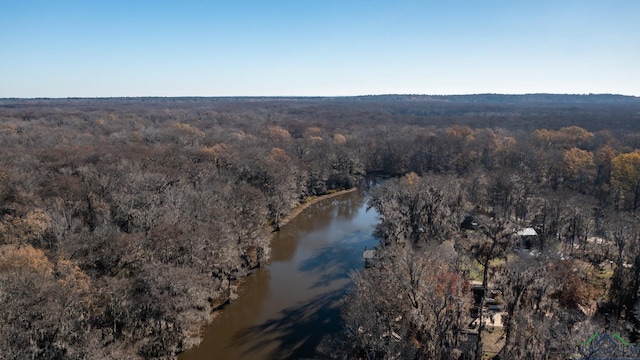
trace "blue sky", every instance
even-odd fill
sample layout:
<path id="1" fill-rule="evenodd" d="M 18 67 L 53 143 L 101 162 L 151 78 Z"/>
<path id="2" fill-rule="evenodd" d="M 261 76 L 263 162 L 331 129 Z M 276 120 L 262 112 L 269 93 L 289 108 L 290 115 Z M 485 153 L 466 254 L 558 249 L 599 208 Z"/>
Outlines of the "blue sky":
<path id="1" fill-rule="evenodd" d="M 0 4 L 0 97 L 196 96 L 315 96 L 391 94 L 538 93 L 616 93 L 640 96 L 640 0 L 514 0 L 510 1 L 402 0 L 283 0 L 183 1 L 175 0 L 135 1 L 60 0 L 56 1 L 2 0 Z"/>

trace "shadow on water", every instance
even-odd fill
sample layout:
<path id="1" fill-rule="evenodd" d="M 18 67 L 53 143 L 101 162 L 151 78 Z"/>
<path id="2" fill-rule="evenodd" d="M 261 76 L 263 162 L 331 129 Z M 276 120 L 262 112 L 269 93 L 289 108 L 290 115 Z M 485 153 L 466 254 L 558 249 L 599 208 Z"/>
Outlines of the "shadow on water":
<path id="1" fill-rule="evenodd" d="M 262 352 L 270 348 L 268 359 L 290 359 L 311 358 L 315 356 L 316 348 L 324 336 L 336 333 L 341 329 L 339 304 L 348 284 L 338 289 L 319 295 L 298 306 L 288 308 L 283 310 L 278 318 L 268 320 L 261 324 L 249 328 L 237 334 L 234 339 L 235 345 L 241 345 L 246 348 L 244 356 L 249 357 L 255 352 Z M 279 344 L 274 347 L 275 343 Z"/>
<path id="2" fill-rule="evenodd" d="M 311 257 L 301 262 L 298 267 L 298 271 L 308 273 L 313 273 L 320 278 L 310 285 L 310 289 L 321 287 L 328 286 L 334 281 L 349 278 L 350 271 L 364 266 L 364 262 L 362 258 L 362 252 L 364 247 L 371 244 L 372 242 L 370 233 L 363 230 L 358 230 L 341 241 L 333 244 L 318 251 Z"/>

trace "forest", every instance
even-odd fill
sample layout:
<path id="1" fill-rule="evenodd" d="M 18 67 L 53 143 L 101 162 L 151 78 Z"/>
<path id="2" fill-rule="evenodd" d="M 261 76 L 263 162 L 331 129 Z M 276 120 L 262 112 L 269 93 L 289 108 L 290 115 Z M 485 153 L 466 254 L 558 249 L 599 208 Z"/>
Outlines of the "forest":
<path id="1" fill-rule="evenodd" d="M 394 95 L 333 98 L 211 98 L 0 99 L 0 308 L 0 350 L 6 359 L 170 359 L 198 343 L 212 312 L 237 296 L 236 283 L 269 260 L 271 232 L 278 230 L 284 217 L 307 199 L 354 186 L 366 175 L 392 178 L 373 190 L 369 205 L 379 213 L 377 256 L 366 269 L 353 275 L 354 286 L 343 301 L 344 335 L 325 340 L 318 348 L 319 357 L 345 359 L 562 359 L 575 354 L 575 346 L 598 331 L 618 334 L 633 343 L 640 339 L 640 221 L 640 98 L 615 95 L 483 95 L 453 96 Z M 524 244 L 517 231 L 533 228 L 538 236 Z"/>

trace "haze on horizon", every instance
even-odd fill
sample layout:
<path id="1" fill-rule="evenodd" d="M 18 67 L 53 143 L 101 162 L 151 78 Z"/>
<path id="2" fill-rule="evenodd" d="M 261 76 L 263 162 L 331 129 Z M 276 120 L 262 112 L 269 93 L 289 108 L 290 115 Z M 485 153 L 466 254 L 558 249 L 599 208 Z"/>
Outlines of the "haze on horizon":
<path id="1" fill-rule="evenodd" d="M 0 97 L 108 97 L 131 96 L 335 96 L 381 94 L 558 93 L 611 93 L 640 96 L 640 21 L 640 2 L 633 0 L 592 1 L 446 1 L 416 0 L 238 1 L 83 1 L 5 0 L 0 5 Z"/>

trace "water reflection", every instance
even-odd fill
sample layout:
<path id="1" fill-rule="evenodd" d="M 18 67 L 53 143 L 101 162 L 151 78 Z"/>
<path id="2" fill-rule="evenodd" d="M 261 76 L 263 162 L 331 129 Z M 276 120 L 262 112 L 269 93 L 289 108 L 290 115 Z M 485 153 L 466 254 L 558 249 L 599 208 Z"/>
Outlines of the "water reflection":
<path id="1" fill-rule="evenodd" d="M 365 247 L 374 247 L 377 241 L 371 235 L 377 219 L 374 210 L 367 212 L 364 194 L 354 192 L 314 204 L 285 226 L 274 237 L 272 244 L 272 259 L 270 264 L 260 269 L 240 287 L 239 298 L 225 308 L 221 316 L 208 328 L 202 346 L 180 355 L 181 360 L 202 359 L 275 359 L 313 357 L 315 348 L 324 335 L 338 331 L 340 327 L 338 303 L 350 282 L 348 275 L 351 270 L 363 267 L 362 252 Z"/>

